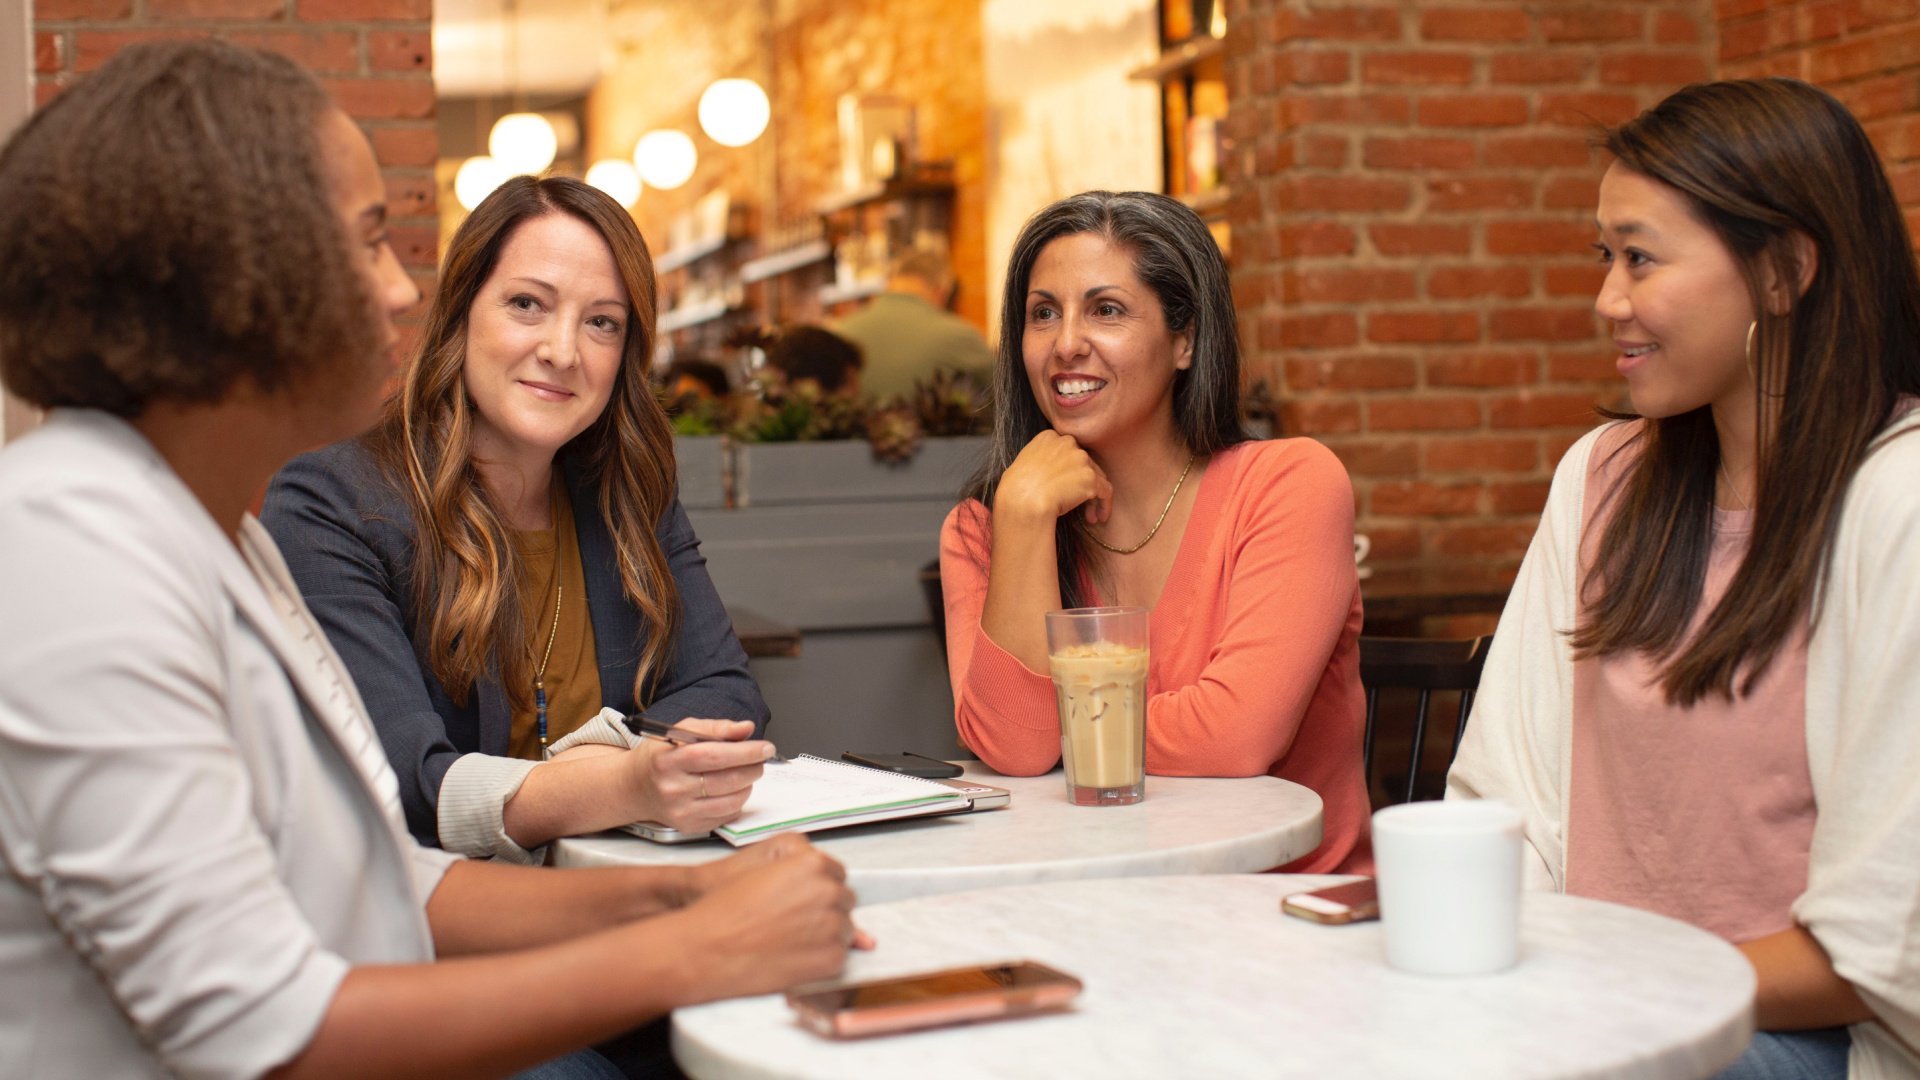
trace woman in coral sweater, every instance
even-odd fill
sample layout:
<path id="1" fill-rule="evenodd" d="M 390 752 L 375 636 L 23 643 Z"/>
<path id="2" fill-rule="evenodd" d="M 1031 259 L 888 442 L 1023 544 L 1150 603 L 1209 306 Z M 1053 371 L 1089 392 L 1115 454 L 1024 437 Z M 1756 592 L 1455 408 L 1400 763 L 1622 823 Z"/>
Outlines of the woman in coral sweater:
<path id="1" fill-rule="evenodd" d="M 1050 770 L 1060 758 L 1060 732 L 1048 667 L 1043 613 L 1065 607 L 1123 603 L 1151 609 L 1146 764 L 1148 773 L 1190 776 L 1277 776 L 1309 786 L 1325 801 L 1325 839 L 1295 870 L 1320 871 L 1368 866 L 1368 800 L 1362 766 L 1363 701 L 1356 650 L 1362 615 L 1352 551 L 1353 499 L 1345 470 L 1327 449 L 1307 439 L 1251 442 L 1238 420 L 1239 355 L 1228 275 L 1217 245 L 1199 218 L 1176 200 L 1154 194 L 1089 192 L 1053 203 L 1026 223 L 1007 274 L 995 388 L 998 419 L 989 459 L 943 527 L 941 560 L 957 726 L 962 740 L 997 771 L 1026 776 Z"/>

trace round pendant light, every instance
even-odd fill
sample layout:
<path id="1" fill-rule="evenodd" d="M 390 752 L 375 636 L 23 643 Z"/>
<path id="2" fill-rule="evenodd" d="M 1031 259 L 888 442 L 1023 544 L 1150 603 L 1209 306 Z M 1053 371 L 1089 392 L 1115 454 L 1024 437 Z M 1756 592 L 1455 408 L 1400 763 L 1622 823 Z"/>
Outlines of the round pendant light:
<path id="1" fill-rule="evenodd" d="M 558 138 L 552 124 L 538 113 L 521 112 L 508 114 L 496 121 L 490 132 L 488 144 L 490 155 L 513 174 L 538 174 L 552 164 L 557 154 Z"/>
<path id="2" fill-rule="evenodd" d="M 691 178 L 697 163 L 697 151 L 690 137 L 677 129 L 656 129 L 641 136 L 633 153 L 633 160 L 641 179 L 647 187 L 668 190 L 678 188 Z"/>
<path id="3" fill-rule="evenodd" d="M 603 159 L 594 163 L 588 170 L 585 177 L 586 183 L 603 191 L 623 206 L 631 209 L 638 201 L 642 188 L 641 178 L 632 164 L 618 159 Z"/>
<path id="4" fill-rule="evenodd" d="M 741 78 L 726 78 L 714 81 L 703 93 L 698 103 L 698 118 L 704 132 L 717 143 L 731 148 L 750 144 L 766 130 L 770 119 L 770 103 L 766 92 L 753 80 Z"/>
<path id="5" fill-rule="evenodd" d="M 456 197 L 461 205 L 470 212 L 499 186 L 512 176 L 512 172 L 491 156 L 476 156 L 467 159 L 458 169 L 454 184 Z"/>

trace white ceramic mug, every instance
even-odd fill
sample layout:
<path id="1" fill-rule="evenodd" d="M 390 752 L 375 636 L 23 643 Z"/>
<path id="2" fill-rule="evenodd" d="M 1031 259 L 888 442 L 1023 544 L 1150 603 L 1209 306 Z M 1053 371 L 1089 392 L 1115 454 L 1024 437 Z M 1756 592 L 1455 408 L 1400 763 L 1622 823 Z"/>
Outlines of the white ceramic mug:
<path id="1" fill-rule="evenodd" d="M 1456 800 L 1411 803 L 1385 808 L 1373 816 L 1373 834 L 1387 961 L 1394 969 L 1425 975 L 1482 975 L 1504 970 L 1517 962 L 1522 849 L 1522 820 L 1513 808 L 1498 800 Z"/>

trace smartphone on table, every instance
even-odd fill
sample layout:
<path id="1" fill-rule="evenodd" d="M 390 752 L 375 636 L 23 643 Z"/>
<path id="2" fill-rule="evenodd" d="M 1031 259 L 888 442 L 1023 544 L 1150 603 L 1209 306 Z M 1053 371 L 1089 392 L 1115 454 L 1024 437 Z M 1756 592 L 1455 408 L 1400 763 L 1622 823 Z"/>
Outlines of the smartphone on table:
<path id="1" fill-rule="evenodd" d="M 942 1025 L 1018 1016 L 1060 1008 L 1082 991 L 1081 980 L 1034 961 L 1013 961 L 1004 963 L 963 967 L 915 975 L 827 986 L 800 987 L 788 992 L 787 1000 L 804 1026 L 821 1034 L 836 1037 L 860 1037 Z"/>
<path id="2" fill-rule="evenodd" d="M 1287 914 L 1323 924 L 1343 924 L 1379 918 L 1379 909 L 1376 878 L 1369 877 L 1362 880 L 1289 895 L 1282 899 L 1282 910 Z"/>
<path id="3" fill-rule="evenodd" d="M 907 752 L 897 753 L 867 753 L 848 751 L 842 753 L 842 760 L 858 765 L 930 779 L 943 779 L 959 777 L 964 771 L 962 767 L 939 759 Z"/>

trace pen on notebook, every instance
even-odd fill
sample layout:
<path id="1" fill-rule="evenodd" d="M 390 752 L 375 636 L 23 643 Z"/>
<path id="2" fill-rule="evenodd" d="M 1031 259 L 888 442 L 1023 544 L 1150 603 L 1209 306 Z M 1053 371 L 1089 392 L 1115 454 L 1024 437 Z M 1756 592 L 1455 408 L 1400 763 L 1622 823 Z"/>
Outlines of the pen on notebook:
<path id="1" fill-rule="evenodd" d="M 698 732 L 637 715 L 629 715 L 623 720 L 638 737 L 657 739 L 679 745 L 702 742 L 726 742 L 737 741 Z M 776 753 L 765 760 L 765 764 L 785 764 L 789 759 Z"/>

